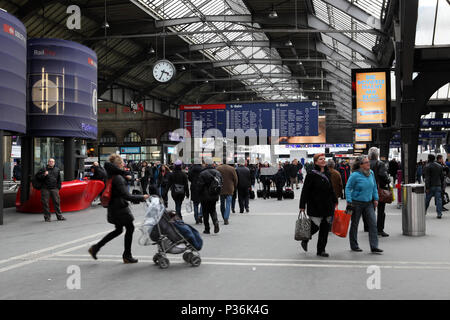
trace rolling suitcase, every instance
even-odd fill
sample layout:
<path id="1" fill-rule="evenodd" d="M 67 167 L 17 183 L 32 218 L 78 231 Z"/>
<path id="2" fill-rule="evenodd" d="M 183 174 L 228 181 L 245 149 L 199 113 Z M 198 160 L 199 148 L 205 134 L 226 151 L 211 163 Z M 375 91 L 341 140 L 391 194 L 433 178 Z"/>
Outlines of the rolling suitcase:
<path id="1" fill-rule="evenodd" d="M 253 200 L 254 198 L 255 200 L 255 192 L 252 190 L 250 190 L 249 193 L 249 198 Z"/>
<path id="2" fill-rule="evenodd" d="M 294 199 L 294 190 L 293 192 L 292 188 L 285 188 L 285 190 L 283 190 L 283 198 L 286 199 Z"/>
<path id="3" fill-rule="evenodd" d="M 277 193 L 276 188 L 274 189 L 273 190 L 271 185 L 269 196 L 270 194 L 270 198 L 278 198 L 278 194 Z"/>

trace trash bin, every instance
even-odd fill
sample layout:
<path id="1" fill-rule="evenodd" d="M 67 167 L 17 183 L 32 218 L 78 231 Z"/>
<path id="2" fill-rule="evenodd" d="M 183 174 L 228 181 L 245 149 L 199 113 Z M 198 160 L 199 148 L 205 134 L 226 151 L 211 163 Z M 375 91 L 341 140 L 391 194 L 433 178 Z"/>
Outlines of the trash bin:
<path id="1" fill-rule="evenodd" d="M 422 184 L 406 184 L 402 186 L 402 223 L 403 235 L 414 236 L 421 236 L 425 235 L 425 186 Z"/>

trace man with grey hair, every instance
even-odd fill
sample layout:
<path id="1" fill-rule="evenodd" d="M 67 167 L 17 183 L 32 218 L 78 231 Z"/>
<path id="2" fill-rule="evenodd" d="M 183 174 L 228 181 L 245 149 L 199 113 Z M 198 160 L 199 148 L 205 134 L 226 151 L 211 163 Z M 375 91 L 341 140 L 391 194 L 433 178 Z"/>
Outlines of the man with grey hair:
<path id="1" fill-rule="evenodd" d="M 377 187 L 385 190 L 389 190 L 389 186 L 390 180 L 385 163 L 379 160 L 379 150 L 375 147 L 371 147 L 368 153 L 368 157 L 370 161 L 370 168 L 374 173 Z M 386 203 L 379 201 L 377 209 L 377 227 L 378 235 L 384 237 L 390 236 L 384 231 L 385 219 L 385 209 Z"/>
<path id="2" fill-rule="evenodd" d="M 42 168 L 36 175 L 37 179 L 41 181 L 42 185 L 41 192 L 41 202 L 43 207 L 44 213 L 44 219 L 47 223 L 51 221 L 50 215 L 49 204 L 49 199 L 51 196 L 54 206 L 56 215 L 58 220 L 66 220 L 62 215 L 60 207 L 60 202 L 59 191 L 61 188 L 61 181 L 60 170 L 55 165 L 55 159 L 49 158 L 47 166 Z"/>

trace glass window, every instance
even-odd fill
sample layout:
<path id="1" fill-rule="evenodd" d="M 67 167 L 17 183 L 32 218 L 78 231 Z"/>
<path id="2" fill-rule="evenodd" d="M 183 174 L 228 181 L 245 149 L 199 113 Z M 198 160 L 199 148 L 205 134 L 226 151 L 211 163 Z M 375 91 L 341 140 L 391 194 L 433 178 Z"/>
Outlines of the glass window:
<path id="1" fill-rule="evenodd" d="M 141 138 L 139 134 L 138 133 L 134 131 L 130 131 L 124 138 L 124 143 L 134 143 L 141 142 Z"/>
<path id="2" fill-rule="evenodd" d="M 64 160 L 64 143 L 62 139 L 58 138 L 34 138 L 34 174 L 43 167 L 47 165 L 49 159 L 51 158 L 55 159 L 56 166 L 61 170 L 61 177 L 63 180 Z"/>
<path id="3" fill-rule="evenodd" d="M 450 44 L 450 1 L 443 0 L 439 0 L 438 5 L 438 10 L 436 18 L 436 25 L 434 41 L 434 45 L 439 45 Z"/>
<path id="4" fill-rule="evenodd" d="M 116 136 L 112 133 L 104 133 L 100 139 L 100 143 L 102 144 L 111 143 L 117 143 L 117 140 Z"/>

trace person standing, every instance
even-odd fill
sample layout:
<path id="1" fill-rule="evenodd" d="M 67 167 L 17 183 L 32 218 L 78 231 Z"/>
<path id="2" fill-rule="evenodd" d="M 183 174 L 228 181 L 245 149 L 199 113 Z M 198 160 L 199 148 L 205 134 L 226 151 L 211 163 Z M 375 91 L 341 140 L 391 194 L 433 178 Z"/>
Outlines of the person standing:
<path id="1" fill-rule="evenodd" d="M 277 172 L 273 177 L 274 182 L 276 186 L 277 194 L 277 200 L 280 201 L 282 200 L 283 188 L 285 186 L 286 182 L 286 175 L 281 163 L 279 163 L 278 171 Z"/>
<path id="2" fill-rule="evenodd" d="M 343 196 L 343 186 L 341 177 L 340 173 L 336 170 L 333 168 L 335 168 L 335 164 L 334 160 L 330 159 L 327 164 L 328 170 L 330 174 L 330 178 L 332 185 L 334 191 L 337 198 L 342 198 Z"/>
<path id="3" fill-rule="evenodd" d="M 200 203 L 201 202 L 200 193 L 198 189 L 198 179 L 200 174 L 203 169 L 202 165 L 200 164 L 194 164 L 189 168 L 188 175 L 188 179 L 191 183 L 190 188 L 191 201 L 193 202 L 194 216 L 196 223 L 197 224 L 203 223 L 202 222 L 202 211 Z"/>
<path id="4" fill-rule="evenodd" d="M 176 208 L 176 213 L 182 218 L 181 211 L 182 205 L 184 197 L 189 198 L 189 193 L 188 178 L 185 172 L 182 171 L 182 164 L 181 160 L 177 160 L 175 163 L 174 171 L 169 177 L 168 181 L 167 190 L 171 190 L 172 197 L 175 202 Z"/>
<path id="5" fill-rule="evenodd" d="M 332 217 L 333 217 L 335 208 L 337 206 L 338 200 L 333 189 L 330 173 L 326 165 L 325 157 L 324 153 L 314 155 L 314 168 L 306 176 L 301 195 L 299 208 L 300 212 L 304 212 L 306 206 L 307 213 L 311 220 L 311 236 L 319 231 L 317 246 L 317 255 L 323 257 L 329 257 L 329 255 L 325 250 Z M 307 252 L 307 245 L 309 240 L 303 240 L 301 243 L 302 248 Z"/>
<path id="6" fill-rule="evenodd" d="M 351 174 L 346 186 L 346 192 L 347 206 L 352 207 L 353 211 L 351 218 L 351 224 L 349 236 L 350 246 L 352 251 L 359 252 L 363 250 L 358 246 L 357 237 L 358 227 L 361 216 L 365 216 L 369 229 L 369 241 L 372 254 L 373 253 L 380 253 L 384 251 L 378 248 L 378 241 L 376 219 L 374 211 L 378 205 L 378 192 L 377 185 L 374 174 L 370 168 L 370 160 L 365 156 L 360 156 L 353 162 L 353 173 Z"/>
<path id="7" fill-rule="evenodd" d="M 223 164 L 219 166 L 218 165 L 217 170 L 221 173 L 223 181 L 223 187 L 220 195 L 220 199 L 221 213 L 224 220 L 224 224 L 227 225 L 229 224 L 229 219 L 231 207 L 232 198 L 234 191 L 238 185 L 238 177 L 236 171 L 232 165 Z"/>
<path id="8" fill-rule="evenodd" d="M 211 217 L 214 227 L 214 233 L 218 233 L 220 229 L 219 226 L 216 209 L 216 204 L 219 199 L 222 190 L 223 182 L 222 178 L 221 173 L 217 170 L 209 163 L 202 171 L 199 176 L 198 183 L 198 188 L 200 195 L 203 217 L 203 221 L 205 228 L 203 233 L 208 234 L 210 233 L 209 217 Z"/>
<path id="9" fill-rule="evenodd" d="M 21 179 L 21 163 L 19 158 L 17 161 L 18 162 L 15 162 L 13 170 L 13 180 L 16 181 L 20 181 Z"/>
<path id="10" fill-rule="evenodd" d="M 57 219 L 61 221 L 66 220 L 66 218 L 62 216 L 62 213 L 60 207 L 60 200 L 59 191 L 61 188 L 61 179 L 60 172 L 59 168 L 55 166 L 55 160 L 52 158 L 50 158 L 46 167 L 42 168 L 36 175 L 36 178 L 42 182 L 41 195 L 41 202 L 43 207 L 44 213 L 44 219 L 47 223 L 51 221 L 51 216 L 49 208 L 49 200 L 51 196 L 53 202 Z"/>
<path id="11" fill-rule="evenodd" d="M 384 190 L 389 190 L 390 179 L 386 169 L 386 164 L 379 160 L 379 150 L 375 147 L 371 147 L 368 152 L 368 156 L 370 163 L 370 167 L 374 174 L 375 179 L 378 187 Z M 384 231 L 385 221 L 385 216 L 386 218 L 385 209 L 386 203 L 379 201 L 377 208 L 377 231 L 379 236 L 386 237 L 390 236 Z"/>
<path id="12" fill-rule="evenodd" d="M 109 161 L 105 163 L 105 168 L 109 178 L 112 179 L 111 198 L 107 210 L 107 221 L 110 223 L 115 225 L 115 230 L 106 235 L 106 236 L 97 243 L 90 247 L 88 251 L 93 258 L 97 260 L 97 254 L 104 245 L 121 234 L 125 226 L 126 230 L 124 244 L 124 251 L 122 257 L 124 263 L 136 263 L 139 261 L 133 258 L 131 250 L 134 228 L 134 218 L 130 210 L 128 201 L 140 201 L 142 202 L 149 198 L 149 195 L 133 195 L 129 193 L 126 180 L 131 178 L 124 170 L 124 162 L 120 155 L 113 154 L 109 156 Z"/>
<path id="13" fill-rule="evenodd" d="M 148 194 L 147 189 L 148 189 L 148 185 L 151 173 L 150 168 L 147 162 L 148 161 L 143 161 L 142 164 L 141 168 L 139 170 L 140 174 L 139 177 L 143 194 Z"/>
<path id="14" fill-rule="evenodd" d="M 442 185 L 445 181 L 444 176 L 443 169 L 441 165 L 435 162 L 435 156 L 432 154 L 428 154 L 428 163 L 424 169 L 424 174 L 426 194 L 426 211 L 427 211 L 430 202 L 432 197 L 436 198 L 435 199 L 435 203 L 437 211 L 437 218 L 440 219 L 442 218 Z"/>
<path id="15" fill-rule="evenodd" d="M 346 185 L 350 175 L 350 167 L 347 162 L 346 160 L 342 161 L 339 167 L 338 166 L 338 170 L 341 175 L 342 182 L 343 186 L 344 193 L 343 195 L 343 199 L 347 198 L 346 197 L 345 191 Z"/>
<path id="16" fill-rule="evenodd" d="M 271 182 L 272 177 L 273 176 L 269 174 L 270 167 L 268 163 L 266 161 L 265 163 L 261 169 L 260 176 L 260 180 L 263 185 L 263 199 L 270 198 L 270 188 L 272 181 Z"/>
<path id="17" fill-rule="evenodd" d="M 416 174 L 416 179 L 419 184 L 423 183 L 422 182 L 423 168 L 423 164 L 422 160 L 420 160 L 417 165 Z"/>
<path id="18" fill-rule="evenodd" d="M 150 194 L 152 194 L 152 191 L 156 193 L 156 194 L 160 194 L 162 199 L 163 199 L 164 205 L 167 209 L 168 206 L 169 178 L 172 173 L 172 171 L 166 166 L 168 165 L 162 165 L 161 168 L 158 179 L 159 185 L 153 190 L 152 190 L 153 186 L 151 185 L 149 189 L 150 191 L 151 189 Z"/>
<path id="19" fill-rule="evenodd" d="M 237 188 L 238 192 L 238 199 L 240 211 L 240 213 L 244 213 L 244 208 L 248 214 L 249 210 L 249 192 L 251 185 L 251 179 L 250 170 L 246 167 L 244 165 L 240 164 L 236 170 L 237 175 L 238 179 L 238 183 Z"/>
<path id="20" fill-rule="evenodd" d="M 446 187 L 447 185 L 446 178 L 449 177 L 449 173 L 450 169 L 449 168 L 445 163 L 442 155 L 438 155 L 436 158 L 438 164 L 439 164 L 442 166 L 443 170 L 444 179 L 443 179 L 441 195 L 443 200 L 446 192 Z M 448 209 L 444 207 L 444 203 L 443 201 L 442 210 L 443 211 L 448 211 Z"/>
<path id="21" fill-rule="evenodd" d="M 396 178 L 397 172 L 399 169 L 399 165 L 396 159 L 391 159 L 393 160 L 389 161 L 388 170 L 389 175 L 392 176 L 393 181 L 393 185 L 395 185 Z"/>

